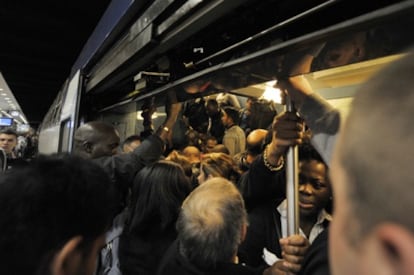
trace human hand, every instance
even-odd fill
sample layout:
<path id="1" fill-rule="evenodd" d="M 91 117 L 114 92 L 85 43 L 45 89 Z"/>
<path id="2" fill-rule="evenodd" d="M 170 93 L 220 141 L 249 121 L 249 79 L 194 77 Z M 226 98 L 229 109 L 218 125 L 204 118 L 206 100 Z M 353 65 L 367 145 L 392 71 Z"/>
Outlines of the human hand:
<path id="1" fill-rule="evenodd" d="M 303 133 L 303 123 L 302 119 L 292 112 L 284 112 L 275 117 L 272 124 L 272 140 L 267 149 L 267 158 L 271 165 L 277 165 L 279 158 L 284 155 L 288 148 L 291 146 L 297 145 L 302 143 Z"/>
<path id="2" fill-rule="evenodd" d="M 284 260 L 278 260 L 280 261 L 276 261 L 273 265 L 268 268 L 264 270 L 263 275 L 286 275 L 289 270 L 284 266 Z"/>
<path id="3" fill-rule="evenodd" d="M 282 262 L 283 267 L 281 269 L 286 271 L 289 273 L 296 273 L 300 271 L 302 262 L 307 251 L 309 247 L 309 241 L 304 237 L 300 235 L 293 235 L 286 238 L 280 239 L 280 244 L 282 248 L 283 264 Z"/>

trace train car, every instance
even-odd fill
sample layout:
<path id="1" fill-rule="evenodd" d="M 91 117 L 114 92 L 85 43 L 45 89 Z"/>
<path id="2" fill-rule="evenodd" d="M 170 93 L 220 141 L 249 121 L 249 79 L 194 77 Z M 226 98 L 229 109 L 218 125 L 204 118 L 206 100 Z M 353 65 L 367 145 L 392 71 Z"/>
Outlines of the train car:
<path id="1" fill-rule="evenodd" d="M 362 1 L 358 2 L 334 0 L 323 1 L 275 0 L 243 0 L 233 1 L 211 0 L 175 0 L 135 1 L 113 0 L 84 48 L 40 127 L 39 153 L 71 152 L 74 131 L 83 121 L 102 120 L 112 123 L 119 131 L 121 139 L 138 132 L 142 129 L 140 114 L 142 106 L 151 102 L 160 108 L 156 111 L 159 118 L 164 115 L 162 109 L 167 94 L 174 91 L 182 102 L 227 91 L 242 97 L 260 97 L 278 80 L 295 75 L 302 75 L 307 78 L 313 89 L 343 111 L 345 116 L 356 88 L 384 65 L 400 57 L 414 41 L 410 28 L 414 20 L 414 1 Z M 304 56 L 313 56 L 310 62 L 297 67 Z M 160 123 L 154 118 L 154 124 Z"/>

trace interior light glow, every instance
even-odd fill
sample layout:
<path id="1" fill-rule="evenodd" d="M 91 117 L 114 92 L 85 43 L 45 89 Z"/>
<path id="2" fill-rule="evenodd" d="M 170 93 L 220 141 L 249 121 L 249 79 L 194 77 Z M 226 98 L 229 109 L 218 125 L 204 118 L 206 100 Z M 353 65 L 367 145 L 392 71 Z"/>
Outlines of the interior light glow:
<path id="1" fill-rule="evenodd" d="M 282 103 L 281 90 L 279 89 L 274 87 L 276 83 L 276 79 L 275 81 L 272 81 L 266 82 L 266 86 L 264 91 L 261 97 L 260 98 L 280 104 Z"/>
<path id="2" fill-rule="evenodd" d="M 151 119 L 153 119 L 157 118 L 161 116 L 166 116 L 166 113 L 154 112 L 151 117 Z M 143 120 L 143 118 L 141 114 L 142 114 L 142 111 L 137 111 L 137 120 Z"/>

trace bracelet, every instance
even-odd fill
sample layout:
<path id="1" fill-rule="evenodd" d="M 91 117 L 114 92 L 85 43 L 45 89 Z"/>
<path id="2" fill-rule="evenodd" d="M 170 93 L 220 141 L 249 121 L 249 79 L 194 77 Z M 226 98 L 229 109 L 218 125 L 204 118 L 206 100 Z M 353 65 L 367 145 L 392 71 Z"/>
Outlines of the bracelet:
<path id="1" fill-rule="evenodd" d="M 278 171 L 280 171 L 284 166 L 284 158 L 282 157 L 279 162 L 278 166 L 274 166 L 268 162 L 267 156 L 268 146 L 269 146 L 268 144 L 265 148 L 265 150 L 263 152 L 263 156 L 264 164 L 269 170 L 273 172 Z"/>
<path id="2" fill-rule="evenodd" d="M 168 127 L 164 126 L 163 125 L 162 130 L 163 130 L 167 133 L 169 133 L 169 131 L 170 131 Z"/>

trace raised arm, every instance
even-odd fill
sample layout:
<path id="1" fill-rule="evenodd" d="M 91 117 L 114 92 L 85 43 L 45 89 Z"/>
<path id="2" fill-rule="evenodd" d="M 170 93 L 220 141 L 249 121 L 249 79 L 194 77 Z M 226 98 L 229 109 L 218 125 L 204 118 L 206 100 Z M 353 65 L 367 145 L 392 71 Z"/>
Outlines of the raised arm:
<path id="1" fill-rule="evenodd" d="M 313 134 L 312 139 L 312 143 L 324 159 L 325 162 L 329 164 L 331 159 L 333 146 L 336 140 L 336 134 L 338 133 L 340 126 L 340 112 L 332 106 L 324 99 L 313 91 L 307 80 L 302 76 L 295 76 L 286 81 L 280 81 L 279 87 L 289 95 L 294 103 L 297 110 L 311 130 Z"/>
<path id="2" fill-rule="evenodd" d="M 251 165 L 248 171 L 244 174 L 239 182 L 239 187 L 244 198 L 248 209 L 252 209 L 257 205 L 272 201 L 285 199 L 285 191 L 284 156 L 289 146 L 301 143 L 303 135 L 303 126 L 300 118 L 293 113 L 283 113 L 275 117 L 272 126 L 272 139 L 263 152 Z"/>

